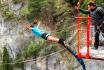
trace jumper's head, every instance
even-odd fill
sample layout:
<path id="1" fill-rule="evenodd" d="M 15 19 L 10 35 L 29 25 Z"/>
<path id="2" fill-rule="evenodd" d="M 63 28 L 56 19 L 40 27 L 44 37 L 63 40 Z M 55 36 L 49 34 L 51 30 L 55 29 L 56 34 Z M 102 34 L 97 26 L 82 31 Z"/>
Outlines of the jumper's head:
<path id="1" fill-rule="evenodd" d="M 34 22 L 29 26 L 31 27 L 35 27 L 33 26 L 38 25 L 38 18 L 36 18 L 32 21 Z"/>
<path id="2" fill-rule="evenodd" d="M 38 18 L 35 18 L 33 22 L 34 26 L 36 24 L 38 24 Z"/>
<path id="3" fill-rule="evenodd" d="M 88 10 L 92 11 L 96 9 L 96 3 L 92 2 L 89 2 L 88 5 Z"/>

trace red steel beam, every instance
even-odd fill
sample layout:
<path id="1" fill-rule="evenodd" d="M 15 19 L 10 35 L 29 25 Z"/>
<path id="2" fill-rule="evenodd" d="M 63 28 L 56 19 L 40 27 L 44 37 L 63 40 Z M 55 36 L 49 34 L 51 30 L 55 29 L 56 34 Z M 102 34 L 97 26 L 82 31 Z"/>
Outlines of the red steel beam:
<path id="1" fill-rule="evenodd" d="M 96 60 L 104 60 L 104 58 L 93 57 L 91 55 L 90 58 L 86 58 L 86 56 L 82 55 L 82 58 L 85 59 Z"/>
<path id="2" fill-rule="evenodd" d="M 86 58 L 88 58 L 89 60 L 90 56 L 90 50 L 89 52 L 90 44 L 90 21 L 91 19 L 88 15 L 87 20 L 87 51 Z"/>
<path id="3" fill-rule="evenodd" d="M 78 45 L 78 51 L 77 49 L 78 53 L 79 54 L 77 54 L 79 58 L 81 58 L 80 45 L 80 25 L 81 19 L 79 15 L 77 18 L 76 16 L 77 20 L 77 24 L 78 36 L 78 43 L 77 47 Z"/>
<path id="4" fill-rule="evenodd" d="M 78 48 L 78 51 L 77 49 L 78 53 L 77 55 L 79 55 L 77 56 L 81 58 L 80 45 L 80 32 L 82 31 L 83 32 L 87 32 L 86 37 L 87 37 L 86 40 L 87 38 L 86 46 L 87 44 L 87 49 L 86 58 L 89 59 L 90 57 L 90 52 L 89 54 L 90 50 L 89 52 L 90 44 L 90 23 L 91 17 L 87 16 L 89 17 L 81 17 L 80 16 L 76 17 L 77 19 L 77 24 L 78 36 L 78 46 L 77 44 Z M 80 29 L 80 25 L 81 19 L 86 19 L 87 21 L 87 30 L 82 30 Z"/>

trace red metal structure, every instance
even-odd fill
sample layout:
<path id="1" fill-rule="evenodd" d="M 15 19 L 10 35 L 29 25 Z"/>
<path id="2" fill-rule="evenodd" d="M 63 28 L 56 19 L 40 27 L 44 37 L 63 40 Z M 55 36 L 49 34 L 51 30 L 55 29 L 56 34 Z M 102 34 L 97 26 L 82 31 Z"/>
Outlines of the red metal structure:
<path id="1" fill-rule="evenodd" d="M 103 57 L 91 56 L 90 51 L 91 53 L 90 48 L 90 27 L 91 17 L 89 16 L 85 17 L 81 17 L 80 14 L 77 14 L 80 16 L 76 17 L 77 21 L 77 25 L 78 35 L 77 39 L 78 37 L 78 43 L 77 47 L 78 45 L 77 54 L 79 58 L 82 58 L 88 59 L 99 60 L 104 60 L 104 54 Z M 82 55 L 81 50 L 81 39 L 80 41 L 81 36 L 81 32 L 85 32 L 86 34 L 86 41 L 87 53 L 84 55 Z M 86 30 L 81 29 L 81 24 L 80 24 L 82 19 L 85 19 L 87 22 L 87 26 Z M 78 8 L 80 8 L 80 4 L 81 0 L 79 0 L 78 5 L 77 3 Z M 78 12 L 79 13 L 79 9 Z"/>
<path id="2" fill-rule="evenodd" d="M 91 17 L 87 16 L 89 17 L 81 17 L 80 16 L 76 17 L 77 19 L 77 24 L 78 36 L 78 51 L 77 49 L 78 53 L 79 54 L 77 54 L 79 58 L 82 58 L 84 56 L 87 58 L 85 59 L 90 59 L 90 52 L 89 54 L 90 50 L 89 52 L 90 44 L 90 23 Z M 86 32 L 86 36 L 87 38 L 86 39 L 87 51 L 86 55 L 82 55 L 80 51 L 81 51 L 81 49 L 80 44 L 81 46 L 80 41 L 80 33 L 82 32 Z M 87 23 L 87 29 L 86 30 L 82 30 L 80 26 L 80 24 L 82 19 L 86 19 Z"/>
<path id="3" fill-rule="evenodd" d="M 88 59 L 99 60 L 104 60 L 104 57 L 95 57 L 97 56 L 94 57 L 90 55 L 90 27 L 91 17 L 89 16 L 85 17 L 81 17 L 80 16 L 76 17 L 77 19 L 77 23 L 78 37 L 78 43 L 77 47 L 78 45 L 77 54 L 79 58 L 82 58 Z M 81 36 L 81 32 L 85 32 L 86 34 L 86 41 L 87 53 L 84 55 L 82 55 L 81 50 L 81 39 L 80 41 Z M 81 24 L 80 24 L 82 19 L 85 19 L 87 22 L 87 26 L 86 30 L 81 29 Z M 103 56 L 104 56 L 104 55 L 103 54 Z"/>

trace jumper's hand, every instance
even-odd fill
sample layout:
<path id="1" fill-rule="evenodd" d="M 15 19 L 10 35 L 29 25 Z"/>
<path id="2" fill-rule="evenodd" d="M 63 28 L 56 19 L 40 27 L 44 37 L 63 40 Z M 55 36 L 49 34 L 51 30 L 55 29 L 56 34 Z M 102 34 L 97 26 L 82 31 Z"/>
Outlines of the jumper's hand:
<path id="1" fill-rule="evenodd" d="M 28 24 L 24 25 L 25 30 L 26 29 L 30 29 L 28 30 L 32 29 L 31 24 Z"/>
<path id="2" fill-rule="evenodd" d="M 76 8 L 79 12 L 80 7 L 80 3 L 79 1 L 75 7 L 75 10 Z"/>
<path id="3" fill-rule="evenodd" d="M 79 10 L 79 7 L 77 6 L 75 6 L 75 9 Z"/>

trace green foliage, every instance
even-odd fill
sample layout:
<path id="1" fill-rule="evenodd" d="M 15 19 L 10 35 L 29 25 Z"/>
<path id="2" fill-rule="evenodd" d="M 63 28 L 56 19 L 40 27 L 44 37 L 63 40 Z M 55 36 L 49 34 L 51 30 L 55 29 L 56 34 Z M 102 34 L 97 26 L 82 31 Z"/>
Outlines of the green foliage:
<path id="1" fill-rule="evenodd" d="M 31 40 L 27 48 L 25 48 L 23 54 L 25 58 L 31 57 L 36 58 L 39 54 L 40 50 L 44 47 L 42 46 L 45 46 L 45 43 L 42 39 L 41 41 L 40 39 L 39 44 L 37 43 L 35 43 L 32 41 Z"/>
<path id="2" fill-rule="evenodd" d="M 23 6 L 25 7 L 21 8 L 20 13 L 21 16 L 26 16 L 30 14 L 30 12 L 27 6 Z"/>
<path id="3" fill-rule="evenodd" d="M 104 7 L 104 0 L 96 0 L 96 2 L 100 5 Z"/>
<path id="4" fill-rule="evenodd" d="M 77 5 L 77 4 L 79 0 L 64 0 L 69 3 L 73 6 Z"/>
<path id="5" fill-rule="evenodd" d="M 42 48 L 39 54 L 42 56 L 43 56 L 53 53 L 51 52 L 55 52 L 56 48 L 56 45 L 54 44 L 50 45 L 45 46 L 43 49 Z"/>
<path id="6" fill-rule="evenodd" d="M 2 65 L 0 65 L 0 70 L 4 70 L 2 68 Z"/>
<path id="7" fill-rule="evenodd" d="M 80 5 L 82 9 L 83 8 L 87 8 L 88 0 L 84 0 L 83 2 L 82 0 L 80 4 L 82 5 Z"/>
<path id="8" fill-rule="evenodd" d="M 23 62 L 25 59 L 22 54 L 23 53 L 18 53 L 16 57 L 16 60 L 15 67 L 20 68 L 23 70 L 24 70 L 24 62 Z"/>
<path id="9" fill-rule="evenodd" d="M 3 56 L 3 63 L 1 64 L 3 64 L 2 68 L 4 69 L 2 70 L 13 70 L 12 65 L 7 63 L 11 63 L 11 60 L 8 52 L 6 47 L 4 47 Z"/>
<path id="10" fill-rule="evenodd" d="M 69 8 L 65 5 L 67 4 L 63 4 L 62 6 L 62 2 L 59 0 L 55 0 L 54 2 L 54 6 L 53 10 L 54 8 L 54 12 L 53 16 L 55 17 L 59 17 L 63 15 L 64 13 L 69 12 Z"/>
<path id="11" fill-rule="evenodd" d="M 22 68 L 24 70 L 23 66 L 24 68 L 24 62 L 23 61 L 29 58 L 34 58 L 35 59 L 38 55 L 39 57 L 39 53 L 42 48 L 44 48 L 45 44 L 46 45 L 45 41 L 41 40 L 40 39 L 39 43 L 35 43 L 34 41 L 30 41 L 28 46 L 21 50 L 21 52 L 18 52 L 16 59 L 16 63 L 15 66 L 19 68 Z"/>
<path id="12" fill-rule="evenodd" d="M 69 38 L 69 29 L 68 29 L 70 24 L 68 22 L 70 21 L 66 20 L 62 22 L 64 22 L 65 23 L 61 23 L 58 27 L 57 32 L 58 37 L 62 37 L 66 39 L 68 36 Z"/>
<path id="13" fill-rule="evenodd" d="M 90 0 L 89 0 L 64 0 L 69 3 L 73 6 L 77 5 L 78 1 L 82 1 L 80 3 L 82 8 L 86 8 L 89 1 L 90 3 Z M 97 4 L 98 4 L 104 7 L 104 0 L 95 0 Z"/>
<path id="14" fill-rule="evenodd" d="M 23 0 L 13 0 L 13 3 L 16 4 L 21 2 Z"/>
<path id="15" fill-rule="evenodd" d="M 35 16 L 39 16 L 40 10 L 41 12 L 41 2 L 45 0 L 28 0 L 28 9 L 30 12 L 29 16 L 28 14 L 28 19 L 30 20 L 34 18 Z"/>
<path id="16" fill-rule="evenodd" d="M 29 45 L 22 50 L 20 50 L 22 51 L 17 54 L 15 67 L 22 68 L 20 69 L 24 70 L 24 62 L 22 61 L 29 59 L 30 58 L 34 58 L 35 59 L 39 56 L 47 55 L 54 51 L 55 51 L 56 45 L 55 44 L 51 45 L 48 46 L 48 45 L 44 40 L 40 39 L 39 42 L 35 43 L 37 42 L 31 41 L 30 40 Z"/>
<path id="17" fill-rule="evenodd" d="M 1 5 L 0 7 L 0 11 L 2 14 L 2 16 L 4 16 L 8 19 L 13 19 L 14 17 L 14 16 L 13 12 L 10 11 L 8 7 L 9 6 Z"/>

